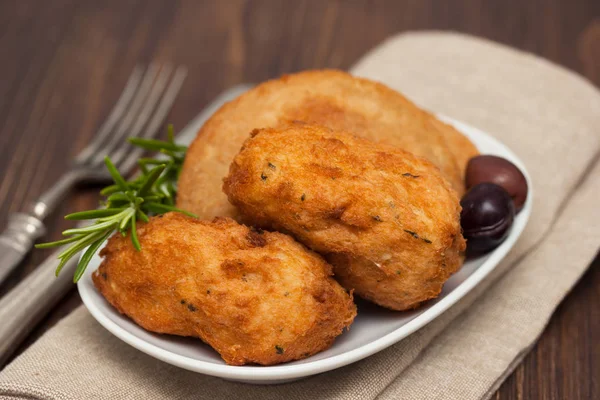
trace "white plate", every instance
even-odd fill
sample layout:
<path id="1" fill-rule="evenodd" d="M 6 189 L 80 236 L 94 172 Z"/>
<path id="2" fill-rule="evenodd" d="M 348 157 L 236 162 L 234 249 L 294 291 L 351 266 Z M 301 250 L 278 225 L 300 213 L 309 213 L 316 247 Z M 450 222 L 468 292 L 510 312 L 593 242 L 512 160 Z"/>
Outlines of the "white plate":
<path id="1" fill-rule="evenodd" d="M 483 154 L 499 155 L 512 161 L 523 171 L 528 180 L 530 191 L 525 206 L 516 218 L 509 236 L 498 248 L 483 257 L 467 261 L 460 271 L 449 279 L 439 297 L 417 310 L 409 312 L 396 312 L 383 309 L 365 302 L 358 301 L 358 314 L 350 330 L 342 334 L 330 349 L 306 359 L 275 366 L 227 366 L 217 353 L 198 339 L 155 334 L 146 331 L 118 312 L 96 291 L 91 279 L 91 273 L 97 269 L 101 260 L 96 254 L 78 285 L 82 300 L 95 319 L 109 331 L 128 344 L 158 359 L 185 369 L 205 374 L 248 383 L 273 384 L 297 379 L 335 369 L 362 359 L 393 345 L 433 320 L 463 297 L 496 267 L 513 246 L 523 230 L 531 213 L 532 195 L 530 178 L 523 164 L 512 151 L 495 139 L 479 130 L 449 118 L 442 118 L 468 136 Z M 181 133 L 184 138 L 191 139 L 207 116 L 202 114 Z M 215 111 L 213 106 L 209 112 Z"/>

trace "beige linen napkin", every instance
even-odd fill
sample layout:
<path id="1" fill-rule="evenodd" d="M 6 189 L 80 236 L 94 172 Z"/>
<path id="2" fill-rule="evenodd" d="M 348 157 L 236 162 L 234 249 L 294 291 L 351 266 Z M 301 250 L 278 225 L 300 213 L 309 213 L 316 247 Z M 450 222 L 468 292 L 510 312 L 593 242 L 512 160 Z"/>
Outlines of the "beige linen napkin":
<path id="1" fill-rule="evenodd" d="M 532 176 L 534 193 L 533 213 L 527 229 L 509 256 L 488 279 L 438 319 L 394 346 L 355 364 L 308 379 L 278 386 L 254 386 L 229 382 L 179 369 L 154 359 L 121 342 L 106 331 L 82 307 L 66 318 L 0 373 L 0 398 L 28 398 L 74 399 L 93 398 L 126 399 L 142 398 L 163 399 L 205 398 L 296 399 L 334 398 L 339 399 L 484 399 L 489 397 L 534 343 L 557 305 L 577 281 L 597 252 L 600 242 L 600 212 L 597 208 L 597 197 L 600 192 L 600 165 L 594 165 L 600 146 L 600 93 L 590 84 L 576 75 L 537 57 L 483 40 L 452 33 L 420 32 L 399 35 L 388 40 L 363 58 L 352 70 L 356 74 L 379 80 L 403 92 L 423 106 L 473 125 L 495 136 L 512 148 L 526 164 Z"/>

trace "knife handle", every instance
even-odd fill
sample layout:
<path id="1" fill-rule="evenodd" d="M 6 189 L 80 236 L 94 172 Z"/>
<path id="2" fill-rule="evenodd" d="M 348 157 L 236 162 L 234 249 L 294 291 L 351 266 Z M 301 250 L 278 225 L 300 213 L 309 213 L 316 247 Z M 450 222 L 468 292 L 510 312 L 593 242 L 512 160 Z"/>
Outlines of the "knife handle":
<path id="1" fill-rule="evenodd" d="M 8 293 L 0 299 L 0 369 L 8 359 L 35 326 L 73 286 L 72 278 L 78 261 L 78 257 L 71 258 L 63 268 L 60 275 L 56 278 L 54 272 L 59 262 L 57 258 L 59 250 L 51 255 L 22 281 Z"/>

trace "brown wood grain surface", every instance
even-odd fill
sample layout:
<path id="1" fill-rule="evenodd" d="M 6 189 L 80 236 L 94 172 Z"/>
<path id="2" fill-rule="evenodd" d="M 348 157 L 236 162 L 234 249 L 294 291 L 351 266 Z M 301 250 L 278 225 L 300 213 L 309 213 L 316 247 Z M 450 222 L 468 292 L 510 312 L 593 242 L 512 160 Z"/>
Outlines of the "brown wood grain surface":
<path id="1" fill-rule="evenodd" d="M 261 81 L 288 72 L 321 67 L 348 68 L 368 50 L 390 35 L 402 31 L 420 29 L 454 30 L 481 36 L 540 55 L 580 73 L 600 86 L 600 1 L 520 0 L 488 0 L 328 1 L 318 0 L 274 1 L 213 1 L 55 0 L 51 1 L 3 0 L 0 4 L 0 227 L 4 227 L 9 213 L 23 209 L 68 168 L 70 159 L 87 143 L 116 100 L 134 66 L 155 60 L 189 67 L 189 76 L 167 120 L 181 128 L 221 91 L 237 83 Z M 495 395 L 495 399 L 600 399 L 600 261 L 597 257 L 588 272 L 558 309 L 537 344 Z M 57 239 L 68 224 L 61 217 L 66 213 L 96 206 L 98 188 L 77 188 L 46 222 L 49 231 L 43 240 Z M 20 351 L 81 303 L 78 294 L 74 291 L 39 325 Z M 6 284 L 0 287 L 0 295 L 4 294 L 45 258 L 50 252 L 39 250 L 31 253 Z"/>

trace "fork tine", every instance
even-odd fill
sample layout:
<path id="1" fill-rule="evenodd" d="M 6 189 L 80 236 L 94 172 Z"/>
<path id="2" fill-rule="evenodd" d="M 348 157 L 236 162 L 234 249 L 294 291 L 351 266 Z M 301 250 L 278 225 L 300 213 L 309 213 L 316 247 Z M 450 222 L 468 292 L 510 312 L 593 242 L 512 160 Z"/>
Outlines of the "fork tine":
<path id="1" fill-rule="evenodd" d="M 170 77 L 172 68 L 168 66 L 164 66 L 161 70 L 150 93 L 144 101 L 141 109 L 131 128 L 120 132 L 114 136 L 112 141 L 108 145 L 104 147 L 104 154 L 98 153 L 98 158 L 106 154 L 109 155 L 114 163 L 118 163 L 117 157 L 123 152 L 122 148 L 129 145 L 125 140 L 125 136 L 138 136 L 142 129 L 148 122 L 156 105 L 159 101 L 162 95 Z"/>
<path id="2" fill-rule="evenodd" d="M 142 75 L 143 69 L 141 66 L 136 66 L 131 74 L 121 95 L 117 102 L 111 111 L 108 117 L 95 135 L 91 142 L 76 156 L 75 163 L 83 163 L 96 153 L 101 143 L 102 143 L 112 130 L 114 126 L 121 118 L 137 89 Z"/>
<path id="3" fill-rule="evenodd" d="M 187 75 L 187 69 L 184 67 L 178 67 L 175 72 L 171 81 L 162 98 L 145 131 L 140 137 L 147 138 L 151 138 L 156 137 L 159 132 L 159 128 L 169 112 L 180 90 Z M 123 147 L 120 150 L 120 154 L 115 155 L 115 164 L 123 173 L 128 174 L 136 164 L 137 160 L 143 154 L 144 150 L 129 145 L 127 148 Z M 127 149 L 127 154 L 124 149 Z"/>
<path id="4" fill-rule="evenodd" d="M 167 89 L 162 100 L 148 125 L 148 128 L 141 137 L 148 138 L 155 136 L 160 124 L 163 122 L 171 108 L 181 88 L 183 83 L 187 76 L 187 68 L 182 66 L 177 68 L 173 76 L 171 83 Z"/>
<path id="5" fill-rule="evenodd" d="M 90 166 L 94 167 L 103 162 L 104 157 L 108 154 L 112 148 L 120 142 L 130 128 L 139 112 L 143 106 L 148 95 L 152 88 L 157 75 L 160 71 L 158 65 L 152 63 L 147 69 L 136 93 L 125 113 L 123 117 L 112 131 L 104 145 L 99 148 L 90 162 Z"/>
<path id="6" fill-rule="evenodd" d="M 128 131 L 128 136 L 138 136 L 142 130 L 142 129 L 150 119 L 153 111 L 160 99 L 169 80 L 172 70 L 171 66 L 164 66 L 156 80 L 155 84 L 136 120 L 130 131 Z"/>

